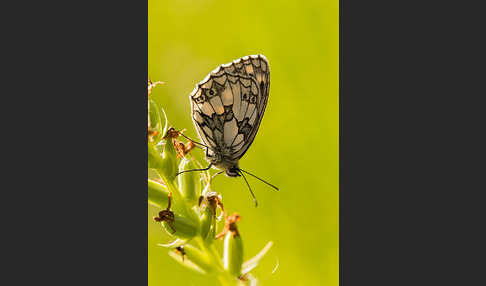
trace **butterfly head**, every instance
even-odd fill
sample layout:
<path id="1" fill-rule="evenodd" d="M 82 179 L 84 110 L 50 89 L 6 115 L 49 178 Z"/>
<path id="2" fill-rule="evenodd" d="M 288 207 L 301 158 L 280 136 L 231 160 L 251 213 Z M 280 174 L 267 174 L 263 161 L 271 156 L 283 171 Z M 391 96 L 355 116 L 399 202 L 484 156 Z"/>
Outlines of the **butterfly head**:
<path id="1" fill-rule="evenodd" d="M 228 177 L 236 177 L 240 176 L 241 171 L 239 167 L 238 160 L 233 159 L 226 153 L 230 150 L 221 148 L 215 149 L 215 150 L 208 148 L 206 154 L 206 160 L 212 164 L 215 168 L 220 170 L 224 172 Z"/>
<path id="2" fill-rule="evenodd" d="M 228 177 L 236 177 L 240 176 L 240 170 L 238 166 L 232 166 L 228 168 L 225 173 Z"/>

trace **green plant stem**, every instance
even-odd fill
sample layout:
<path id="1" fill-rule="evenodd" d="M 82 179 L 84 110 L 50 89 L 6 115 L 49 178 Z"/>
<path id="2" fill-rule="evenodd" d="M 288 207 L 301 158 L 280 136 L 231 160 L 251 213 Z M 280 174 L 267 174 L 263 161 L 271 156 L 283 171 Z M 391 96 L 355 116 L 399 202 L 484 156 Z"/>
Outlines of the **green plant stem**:
<path id="1" fill-rule="evenodd" d="M 233 277 L 229 276 L 230 275 L 226 273 L 222 275 L 220 275 L 219 274 L 218 279 L 221 284 L 221 285 L 226 286 L 232 286 L 237 285 L 235 279 Z"/>
<path id="2" fill-rule="evenodd" d="M 214 244 L 209 245 L 205 243 L 203 238 L 199 235 L 194 239 L 202 251 L 211 258 L 213 264 L 217 266 L 217 271 L 215 274 L 217 275 L 217 279 L 220 281 L 221 285 L 235 285 L 235 278 L 230 275 L 224 270 L 224 266 L 221 258 Z"/>
<path id="3" fill-rule="evenodd" d="M 199 235 L 195 238 L 195 240 L 198 244 L 199 247 L 210 257 L 215 265 L 217 265 L 218 269 L 224 269 L 222 261 L 216 249 L 215 249 L 213 244 L 211 245 L 204 243 L 204 239 Z"/>

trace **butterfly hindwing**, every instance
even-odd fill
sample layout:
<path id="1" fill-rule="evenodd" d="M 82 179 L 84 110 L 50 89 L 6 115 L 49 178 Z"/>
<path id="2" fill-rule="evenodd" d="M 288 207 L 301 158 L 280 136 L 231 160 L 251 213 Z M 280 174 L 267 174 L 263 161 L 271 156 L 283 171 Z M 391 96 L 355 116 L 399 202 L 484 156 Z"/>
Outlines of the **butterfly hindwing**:
<path id="1" fill-rule="evenodd" d="M 267 59 L 262 55 L 256 55 L 245 57 L 220 66 L 210 73 L 204 80 L 199 83 L 191 94 L 192 116 L 199 135 L 208 148 L 208 155 L 212 156 L 217 153 L 231 160 L 237 160 L 242 157 L 255 138 L 257 132 L 265 110 L 269 94 L 270 72 Z"/>

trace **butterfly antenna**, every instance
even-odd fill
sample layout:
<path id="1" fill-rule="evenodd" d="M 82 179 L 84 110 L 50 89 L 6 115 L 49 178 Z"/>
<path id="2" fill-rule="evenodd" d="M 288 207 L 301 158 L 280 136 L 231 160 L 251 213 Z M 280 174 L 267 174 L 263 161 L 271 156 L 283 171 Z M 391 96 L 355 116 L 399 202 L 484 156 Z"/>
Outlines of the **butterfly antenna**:
<path id="1" fill-rule="evenodd" d="M 280 190 L 275 186 L 258 177 L 244 170 L 240 169 L 240 171 L 242 171 L 248 174 L 261 181 L 276 189 L 276 190 Z"/>
<path id="2" fill-rule="evenodd" d="M 254 195 L 254 193 L 253 193 L 251 188 L 247 180 L 244 175 L 241 171 L 240 169 L 240 173 L 243 177 L 252 195 L 255 202 L 255 205 L 257 208 L 258 204 L 256 198 Z"/>
<path id="3" fill-rule="evenodd" d="M 211 162 L 208 166 L 208 167 L 200 169 L 195 169 L 187 170 L 177 173 L 176 176 L 177 176 L 183 173 L 195 171 L 205 171 L 209 170 L 212 166 L 212 164 Z"/>

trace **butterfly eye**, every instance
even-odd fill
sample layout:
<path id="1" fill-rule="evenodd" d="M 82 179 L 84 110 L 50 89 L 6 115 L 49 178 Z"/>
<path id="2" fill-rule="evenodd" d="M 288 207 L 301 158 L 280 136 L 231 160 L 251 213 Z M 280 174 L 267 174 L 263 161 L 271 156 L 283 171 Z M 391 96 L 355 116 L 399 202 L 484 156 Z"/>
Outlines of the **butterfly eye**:
<path id="1" fill-rule="evenodd" d="M 256 101 L 256 96 L 254 95 L 252 95 L 250 99 L 250 103 L 254 104 Z"/>
<path id="2" fill-rule="evenodd" d="M 239 175 L 238 173 L 238 169 L 235 167 L 231 167 L 229 168 L 227 173 L 228 173 L 233 176 L 237 176 Z"/>
<path id="3" fill-rule="evenodd" d="M 242 97 L 242 98 L 245 102 L 247 99 L 248 98 L 246 93 L 244 93 Z"/>
<path id="4" fill-rule="evenodd" d="M 214 93 L 213 89 L 210 89 L 209 93 L 210 95 L 214 95 Z"/>

